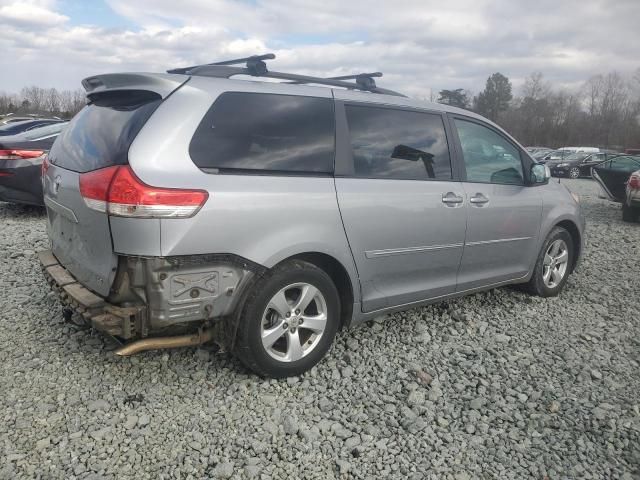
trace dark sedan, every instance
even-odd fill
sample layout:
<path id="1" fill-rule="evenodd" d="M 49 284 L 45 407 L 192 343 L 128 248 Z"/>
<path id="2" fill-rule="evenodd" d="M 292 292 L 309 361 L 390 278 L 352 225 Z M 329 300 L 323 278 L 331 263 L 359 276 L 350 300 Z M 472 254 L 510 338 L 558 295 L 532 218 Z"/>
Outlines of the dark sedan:
<path id="1" fill-rule="evenodd" d="M 26 120 L 8 123 L 4 125 L 0 126 L 0 137 L 16 135 L 17 134 L 56 123 L 62 123 L 65 121 L 58 119 L 35 119 L 31 120 Z"/>
<path id="2" fill-rule="evenodd" d="M 547 163 L 553 177 L 561 177 L 566 176 L 572 178 L 587 177 L 591 177 L 591 168 L 614 156 L 620 155 L 603 152 L 595 153 L 578 152 L 567 156 L 561 160 Z"/>
<path id="3" fill-rule="evenodd" d="M 42 162 L 45 154 L 51 147 L 56 138 L 67 123 L 66 122 L 49 125 L 11 136 L 0 137 L 0 201 L 38 205 L 44 205 L 40 178 Z"/>

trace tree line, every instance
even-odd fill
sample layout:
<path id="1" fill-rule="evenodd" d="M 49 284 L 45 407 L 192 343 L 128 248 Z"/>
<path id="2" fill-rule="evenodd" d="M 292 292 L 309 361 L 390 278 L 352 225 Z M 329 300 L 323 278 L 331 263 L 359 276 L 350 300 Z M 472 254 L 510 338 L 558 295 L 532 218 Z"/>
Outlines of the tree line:
<path id="1" fill-rule="evenodd" d="M 622 150 L 626 148 L 640 147 L 640 68 L 632 78 L 626 78 L 616 72 L 593 76 L 575 90 L 555 88 L 545 80 L 542 73 L 536 71 L 526 78 L 519 95 L 514 96 L 511 82 L 506 76 L 498 72 L 488 77 L 484 90 L 475 95 L 465 89 L 441 90 L 436 101 L 474 111 L 497 123 L 526 146 L 546 146 L 556 148 L 564 146 L 592 146 Z"/>
<path id="2" fill-rule="evenodd" d="M 34 114 L 58 116 L 62 118 L 70 118 L 86 105 L 86 98 L 84 90 L 80 89 L 74 90 L 65 90 L 59 91 L 54 88 L 43 88 L 35 86 L 23 87 L 19 94 L 11 94 L 0 92 L 0 115 L 5 115 L 11 113 L 18 115 Z"/>
<path id="3" fill-rule="evenodd" d="M 498 72 L 488 78 L 484 89 L 476 95 L 464 89 L 444 89 L 439 92 L 438 102 L 474 111 L 501 125 L 524 145 L 558 147 L 571 145 L 578 146 L 593 146 L 616 149 L 640 147 L 640 68 L 632 78 L 626 78 L 616 72 L 592 76 L 580 88 L 573 90 L 554 88 L 540 72 L 535 72 L 525 79 L 519 95 L 514 96 L 511 81 L 504 75 Z M 71 118 L 86 104 L 85 92 L 81 90 L 61 90 L 29 86 L 22 89 L 19 94 L 0 93 L 0 114 L 40 114 Z"/>

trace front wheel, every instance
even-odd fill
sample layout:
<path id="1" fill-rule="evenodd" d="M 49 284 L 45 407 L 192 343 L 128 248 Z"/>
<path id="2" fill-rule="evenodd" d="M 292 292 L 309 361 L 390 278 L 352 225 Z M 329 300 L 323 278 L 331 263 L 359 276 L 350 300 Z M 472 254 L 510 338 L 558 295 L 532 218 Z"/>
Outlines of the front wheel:
<path id="1" fill-rule="evenodd" d="M 244 364 L 259 375 L 279 378 L 301 374 L 310 369 L 321 360 L 330 347 L 338 329 L 340 316 L 340 303 L 337 289 L 328 274 L 314 265 L 303 261 L 294 260 L 277 267 L 265 277 L 258 281 L 245 303 L 240 320 L 236 345 L 236 354 Z"/>
<path id="2" fill-rule="evenodd" d="M 531 293 L 544 297 L 549 297 L 558 295 L 563 289 L 568 277 L 575 253 L 574 252 L 572 238 L 568 231 L 561 227 L 555 227 L 547 237 L 539 254 L 532 277 L 526 286 Z"/>
<path id="3" fill-rule="evenodd" d="M 580 174 L 580 172 L 579 168 L 575 167 L 574 167 L 569 170 L 569 177 L 573 179 L 575 179 L 579 178 Z"/>

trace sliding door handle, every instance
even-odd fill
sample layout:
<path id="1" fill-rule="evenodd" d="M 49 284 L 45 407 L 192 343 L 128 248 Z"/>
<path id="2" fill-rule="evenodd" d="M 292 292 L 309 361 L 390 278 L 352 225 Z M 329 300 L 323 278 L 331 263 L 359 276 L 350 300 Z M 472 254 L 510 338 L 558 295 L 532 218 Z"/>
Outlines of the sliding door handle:
<path id="1" fill-rule="evenodd" d="M 469 199 L 470 203 L 479 206 L 481 206 L 489 202 L 489 198 L 484 195 L 481 193 L 477 193 Z"/>

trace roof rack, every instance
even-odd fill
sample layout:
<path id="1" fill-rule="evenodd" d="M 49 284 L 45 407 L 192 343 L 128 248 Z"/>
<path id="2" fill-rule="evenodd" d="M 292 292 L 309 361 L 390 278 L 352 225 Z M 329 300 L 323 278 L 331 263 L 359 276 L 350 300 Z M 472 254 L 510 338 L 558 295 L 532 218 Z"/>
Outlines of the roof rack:
<path id="1" fill-rule="evenodd" d="M 222 78 L 229 78 L 236 75 L 245 75 L 286 80 L 298 84 L 318 84 L 346 88 L 352 90 L 359 90 L 382 94 L 398 96 L 406 96 L 394 91 L 377 87 L 374 78 L 382 77 L 382 72 L 365 73 L 325 78 L 279 72 L 273 72 L 268 70 L 265 60 L 275 59 L 275 54 L 270 53 L 262 55 L 257 55 L 236 59 L 168 70 L 167 73 L 171 73 Z M 245 68 L 233 65 L 245 64 Z M 355 83 L 346 81 L 355 79 Z"/>

